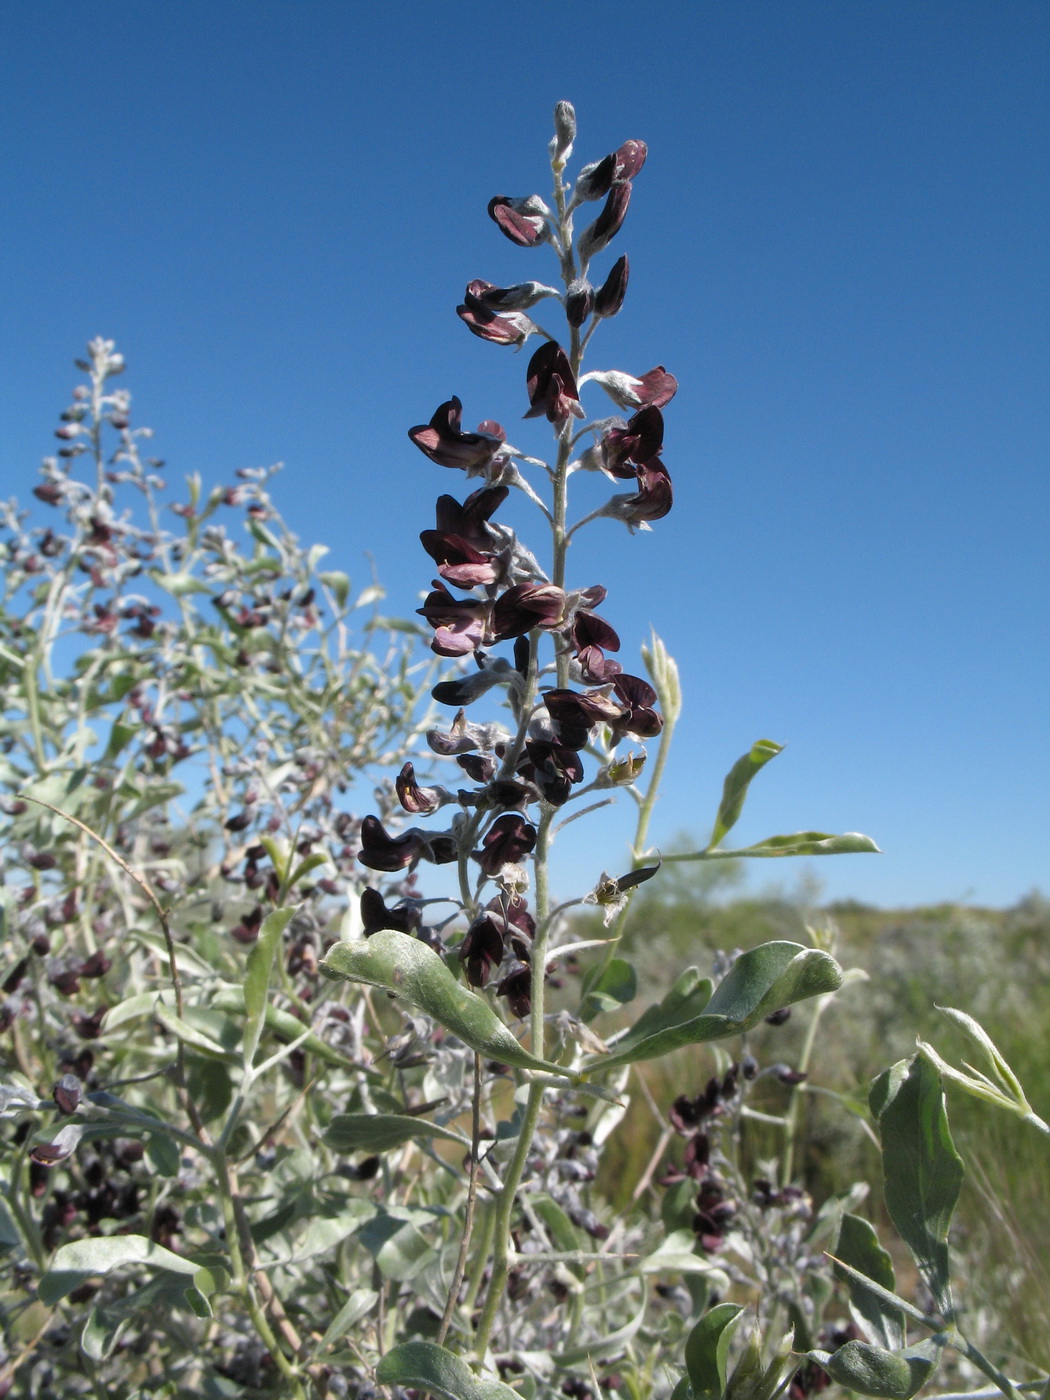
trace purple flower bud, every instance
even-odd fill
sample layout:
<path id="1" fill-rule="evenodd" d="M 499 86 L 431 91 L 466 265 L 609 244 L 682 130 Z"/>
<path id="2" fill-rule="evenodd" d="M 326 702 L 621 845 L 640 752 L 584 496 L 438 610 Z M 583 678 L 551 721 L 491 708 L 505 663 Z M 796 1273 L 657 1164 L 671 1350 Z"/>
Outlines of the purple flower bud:
<path id="1" fill-rule="evenodd" d="M 464 754 L 456 757 L 456 762 L 475 783 L 488 783 L 495 775 L 497 768 L 496 760 L 489 756 L 478 754 Z"/>
<path id="2" fill-rule="evenodd" d="M 614 153 L 614 180 L 631 180 L 641 169 L 647 157 L 647 146 L 645 142 L 638 140 L 628 140 Z"/>
<path id="3" fill-rule="evenodd" d="M 663 446 L 663 416 L 658 408 L 649 406 L 640 410 L 622 427 L 613 427 L 604 433 L 598 445 L 598 464 L 611 478 L 628 479 L 636 475 L 636 468 L 659 456 Z"/>
<path id="4" fill-rule="evenodd" d="M 376 817 L 367 815 L 361 825 L 361 849 L 357 859 L 368 868 L 386 872 L 394 872 L 405 868 L 421 857 L 424 846 L 424 834 L 416 828 L 411 828 L 396 837 L 391 837 Z"/>
<path id="5" fill-rule="evenodd" d="M 439 465 L 463 469 L 470 473 L 486 470 L 498 456 L 506 436 L 499 424 L 487 422 L 475 433 L 465 433 L 460 430 L 462 407 L 460 400 L 455 396 L 436 411 L 428 425 L 420 425 L 409 430 L 409 437 L 422 452 Z"/>
<path id="6" fill-rule="evenodd" d="M 80 1102 L 82 1094 L 82 1087 L 81 1082 L 75 1074 L 67 1073 L 61 1076 L 55 1084 L 53 1090 L 53 1099 L 62 1114 L 69 1115 L 75 1112 Z"/>
<path id="7" fill-rule="evenodd" d="M 596 317 L 611 318 L 619 312 L 623 304 L 629 280 L 629 262 L 627 256 L 623 255 L 617 260 L 600 289 L 595 293 L 593 310 Z"/>
<path id="8" fill-rule="evenodd" d="M 496 196 L 488 203 L 488 213 L 509 240 L 521 247 L 535 247 L 548 240 L 551 234 L 546 219 L 550 211 L 538 196 L 533 195 L 525 198 L 513 199 L 506 196 Z"/>
<path id="9" fill-rule="evenodd" d="M 590 201 L 600 199 L 607 195 L 611 187 L 616 170 L 616 153 L 611 153 L 600 161 L 591 163 L 583 167 L 577 178 L 575 189 L 575 196 L 578 201 Z"/>
<path id="10" fill-rule="evenodd" d="M 530 406 L 525 418 L 544 416 L 560 427 L 570 416 L 583 417 L 584 411 L 579 401 L 577 385 L 565 353 L 556 342 L 546 342 L 531 358 L 527 372 L 527 388 Z"/>
<path id="11" fill-rule="evenodd" d="M 565 299 L 565 310 L 569 325 L 575 328 L 581 327 L 590 314 L 594 305 L 594 293 L 591 284 L 584 278 L 577 278 L 568 287 Z"/>
<path id="12" fill-rule="evenodd" d="M 419 535 L 425 551 L 437 562 L 439 575 L 448 582 L 462 588 L 470 588 L 496 583 L 501 572 L 492 555 L 481 552 L 460 536 L 433 530 L 425 530 Z"/>
<path id="13" fill-rule="evenodd" d="M 629 182 L 621 182 L 613 185 L 608 194 L 604 208 L 596 220 L 580 237 L 578 247 L 581 263 L 585 268 L 593 256 L 605 248 L 622 226 L 630 201 L 632 188 Z"/>

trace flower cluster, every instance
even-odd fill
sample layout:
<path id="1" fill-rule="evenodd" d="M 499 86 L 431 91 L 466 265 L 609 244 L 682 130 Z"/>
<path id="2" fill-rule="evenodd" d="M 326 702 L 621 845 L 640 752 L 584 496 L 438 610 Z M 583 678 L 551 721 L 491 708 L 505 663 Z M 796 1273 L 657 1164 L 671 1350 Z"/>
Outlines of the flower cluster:
<path id="1" fill-rule="evenodd" d="M 496 345 L 519 347 L 533 335 L 543 340 L 526 365 L 523 418 L 548 420 L 556 438 L 556 461 L 540 462 L 510 444 L 505 427 L 490 418 L 464 430 L 462 402 L 452 396 L 408 437 L 437 466 L 458 470 L 479 483 L 465 498 L 442 494 L 437 500 L 435 525 L 419 537 L 437 572 L 419 611 L 433 630 L 431 650 L 472 668 L 434 688 L 435 700 L 458 708 L 450 727 L 427 735 L 433 753 L 454 763 L 475 787 L 422 786 L 407 763 L 395 785 L 401 806 L 411 816 L 430 815 L 448 805 L 456 811 L 449 825 L 437 833 L 415 825 L 392 835 L 373 817 L 362 824 L 360 861 L 371 870 L 392 873 L 426 862 L 475 861 L 481 876 L 473 894 L 461 873 L 462 906 L 469 923 L 458 948 L 468 982 L 480 988 L 494 978 L 515 1015 L 528 1014 L 533 916 L 525 905 L 523 863 L 533 854 L 542 817 L 586 790 L 584 754 L 591 751 L 604 763 L 593 785 L 607 787 L 634 780 L 640 760 L 615 768 L 612 751 L 625 739 L 656 739 L 664 725 L 653 686 L 622 668 L 618 632 L 599 610 L 608 592 L 601 584 L 572 589 L 565 581 L 565 554 L 574 529 L 566 525 L 568 478 L 583 469 L 635 486 L 592 513 L 644 529 L 671 510 L 673 488 L 663 459 L 663 410 L 678 386 L 662 365 L 639 376 L 614 369 L 580 373 L 585 349 L 601 321 L 617 314 L 626 296 L 630 264 L 622 255 L 596 289 L 588 278 L 589 266 L 619 232 L 648 151 L 635 140 L 582 169 L 573 188 L 560 180 L 576 134 L 570 104 L 561 103 L 551 153 L 556 180 L 554 208 L 538 196 L 493 198 L 488 213 L 504 235 L 519 248 L 548 247 L 557 256 L 563 289 L 532 280 L 502 287 L 478 278 L 468 284 L 457 314 L 473 334 Z M 551 529 L 553 566 L 546 570 L 498 515 L 514 488 L 537 504 Z M 376 923 L 383 896 L 371 889 L 362 908 L 367 933 L 383 926 L 421 932 L 407 908 L 389 911 Z M 504 691 L 512 723 L 473 723 L 466 709 L 495 687 Z M 587 419 L 580 392 L 589 382 L 600 386 L 628 416 Z M 560 340 L 532 319 L 538 305 L 560 303 L 567 327 Z M 575 237 L 575 211 L 598 199 L 604 202 L 596 218 Z M 530 467 L 546 475 L 552 498 L 548 506 L 525 475 Z M 553 640 L 553 663 L 540 659 L 542 637 Z M 499 886 L 495 898 L 480 897 L 486 880 Z"/>

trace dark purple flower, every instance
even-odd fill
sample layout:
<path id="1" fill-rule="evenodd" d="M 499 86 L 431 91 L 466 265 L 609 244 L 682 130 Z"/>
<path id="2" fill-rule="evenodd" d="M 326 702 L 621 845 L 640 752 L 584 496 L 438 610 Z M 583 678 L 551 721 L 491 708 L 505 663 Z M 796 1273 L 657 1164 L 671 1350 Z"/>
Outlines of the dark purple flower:
<path id="1" fill-rule="evenodd" d="M 456 762 L 475 783 L 488 783 L 494 777 L 497 767 L 496 759 L 488 755 L 476 754 L 464 754 L 456 757 Z"/>
<path id="2" fill-rule="evenodd" d="M 545 217 L 550 212 L 538 195 L 523 198 L 513 199 L 506 196 L 496 196 L 488 203 L 488 213 L 509 240 L 521 247 L 536 247 L 550 238 L 550 230 Z"/>
<path id="3" fill-rule="evenodd" d="M 478 279 L 468 284 L 464 294 L 464 302 L 456 308 L 457 314 L 472 333 L 483 339 L 497 344 L 520 346 L 537 329 L 530 318 L 520 311 L 514 311 L 501 315 L 483 299 L 483 294 L 488 288 L 500 293 L 505 289 L 495 288 L 491 284 Z"/>
<path id="4" fill-rule="evenodd" d="M 411 762 L 406 762 L 395 780 L 395 788 L 398 799 L 403 809 L 413 815 L 420 814 L 428 815 L 434 812 L 446 801 L 450 800 L 450 795 L 443 787 L 429 788 L 420 786 L 416 780 L 414 766 Z"/>
<path id="5" fill-rule="evenodd" d="M 524 1021 L 531 1013 L 531 969 L 526 963 L 515 963 L 506 976 L 502 979 L 497 988 L 497 995 L 507 998 L 509 1008 L 513 1015 Z"/>
<path id="6" fill-rule="evenodd" d="M 542 299 L 559 296 L 557 289 L 535 281 L 531 281 L 504 288 L 476 280 L 468 285 L 468 291 L 484 304 L 489 310 L 499 312 L 513 312 L 522 311 L 530 308 Z"/>
<path id="7" fill-rule="evenodd" d="M 593 311 L 596 316 L 604 318 L 611 318 L 619 312 L 625 298 L 629 277 L 629 262 L 627 256 L 623 255 L 617 260 L 603 284 L 594 295 Z"/>
<path id="8" fill-rule="evenodd" d="M 593 255 L 603 250 L 617 233 L 623 224 L 630 201 L 632 188 L 628 181 L 614 183 L 608 194 L 605 205 L 595 222 L 583 232 L 579 240 L 578 247 L 581 263 L 585 268 Z"/>
<path id="9" fill-rule="evenodd" d="M 484 639 L 485 621 L 488 614 L 488 604 L 476 599 L 455 599 L 439 580 L 434 580 L 434 588 L 418 611 L 436 629 L 431 645 L 436 654 L 451 657 L 467 655 L 475 651 Z"/>
<path id="10" fill-rule="evenodd" d="M 492 973 L 500 964 L 504 951 L 504 931 L 491 916 L 486 914 L 475 920 L 470 926 L 458 951 L 470 986 L 481 988 L 486 985 Z"/>
<path id="11" fill-rule="evenodd" d="M 560 345 L 550 340 L 537 350 L 530 361 L 527 372 L 527 385 L 530 407 L 525 418 L 544 416 L 560 427 L 570 416 L 583 417 L 584 411 L 579 401 L 578 390 L 568 359 Z"/>
<path id="12" fill-rule="evenodd" d="M 544 693 L 543 700 L 551 718 L 559 724 L 574 729 L 588 730 L 598 723 L 612 723 L 621 717 L 621 708 L 610 698 L 599 691 L 581 693 L 565 689 L 555 689 Z"/>
<path id="13" fill-rule="evenodd" d="M 425 530 L 420 533 L 420 539 L 424 548 L 438 565 L 438 571 L 442 578 L 458 587 L 467 588 L 496 583 L 501 572 L 492 555 L 484 553 L 459 536 L 434 530 Z"/>
<path id="14" fill-rule="evenodd" d="M 379 891 L 369 886 L 364 889 L 360 898 L 360 909 L 365 939 L 380 930 L 392 930 L 416 936 L 422 925 L 422 913 L 418 905 L 402 902 L 392 908 L 388 907 Z"/>
<path id="15" fill-rule="evenodd" d="M 492 609 L 491 629 L 493 638 L 498 641 L 523 635 L 535 628 L 553 629 L 559 626 L 563 620 L 566 600 L 564 592 L 552 584 L 517 584 L 506 590 L 496 601 Z"/>
<path id="16" fill-rule="evenodd" d="M 551 805 L 559 806 L 568 800 L 573 785 L 582 781 L 584 774 L 583 764 L 576 750 L 551 741 L 529 739 L 525 746 L 527 761 L 519 765 L 518 772 L 529 781 L 535 784 L 544 797 Z"/>
<path id="17" fill-rule="evenodd" d="M 518 863 L 522 857 L 533 850 L 536 840 L 536 829 L 517 813 L 506 813 L 494 821 L 483 838 L 481 848 L 473 853 L 474 857 L 488 876 L 496 877 L 505 865 Z"/>
<path id="18" fill-rule="evenodd" d="M 654 689 L 640 678 L 624 673 L 616 677 L 612 682 L 614 691 L 625 707 L 623 715 L 613 723 L 614 734 L 617 738 L 628 732 L 638 738 L 655 738 L 663 729 L 663 717 L 653 708 L 658 698 Z"/>
<path id="19" fill-rule="evenodd" d="M 630 479 L 636 475 L 636 468 L 658 457 L 662 450 L 664 429 L 663 416 L 658 407 L 648 406 L 635 413 L 624 426 L 609 428 L 602 436 L 595 451 L 595 464 L 613 478 Z"/>
<path id="20" fill-rule="evenodd" d="M 673 506 L 673 492 L 671 480 L 664 465 L 657 458 L 637 469 L 638 492 L 613 496 L 603 509 L 602 514 L 622 520 L 629 526 L 647 526 L 648 522 L 665 517 Z"/>
<path id="21" fill-rule="evenodd" d="M 437 409 L 428 425 L 420 425 L 409 430 L 409 437 L 421 451 L 437 464 L 448 467 L 463 469 L 471 473 L 484 471 L 495 461 L 505 439 L 505 433 L 500 425 L 487 421 L 480 425 L 477 433 L 465 433 L 460 430 L 462 402 L 455 396 Z"/>
<path id="22" fill-rule="evenodd" d="M 417 828 L 410 828 L 396 837 L 391 837 L 376 817 L 367 815 L 361 825 L 361 847 L 358 858 L 362 864 L 371 869 L 387 872 L 392 872 L 404 869 L 422 856 L 425 845 L 425 835 Z"/>
<path id="23" fill-rule="evenodd" d="M 65 1115 L 74 1114 L 80 1102 L 82 1094 L 82 1085 L 77 1076 L 71 1073 L 67 1073 L 62 1075 L 54 1085 L 52 1096 L 60 1112 Z"/>

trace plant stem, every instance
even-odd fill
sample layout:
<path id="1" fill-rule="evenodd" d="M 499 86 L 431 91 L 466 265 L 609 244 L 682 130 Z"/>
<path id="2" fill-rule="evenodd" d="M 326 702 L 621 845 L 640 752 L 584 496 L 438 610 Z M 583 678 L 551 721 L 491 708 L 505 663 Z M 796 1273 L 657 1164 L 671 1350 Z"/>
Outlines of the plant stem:
<path id="1" fill-rule="evenodd" d="M 474 1076 L 472 1102 L 472 1131 L 468 1190 L 461 1244 L 440 1328 L 436 1339 L 439 1346 L 443 1344 L 447 1335 L 465 1273 L 469 1245 L 472 1232 L 477 1192 L 481 1122 L 481 1057 L 475 1052 L 474 1057 Z"/>

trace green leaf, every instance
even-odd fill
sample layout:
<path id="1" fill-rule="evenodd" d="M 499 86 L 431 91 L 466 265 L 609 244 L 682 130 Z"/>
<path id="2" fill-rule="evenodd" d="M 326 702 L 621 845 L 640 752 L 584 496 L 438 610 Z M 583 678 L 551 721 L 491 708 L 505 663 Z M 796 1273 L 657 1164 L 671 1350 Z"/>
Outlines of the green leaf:
<path id="1" fill-rule="evenodd" d="M 593 982 L 585 981 L 580 1013 L 582 1019 L 588 1022 L 601 1012 L 615 1010 L 633 1000 L 637 994 L 638 981 L 635 967 L 625 959 L 613 958 L 596 976 Z"/>
<path id="2" fill-rule="evenodd" d="M 464 1361 L 436 1343 L 424 1341 L 410 1341 L 394 1348 L 383 1357 L 376 1368 L 376 1380 L 383 1385 L 393 1385 L 428 1391 L 447 1400 L 521 1400 L 516 1391 L 498 1380 L 479 1377 Z"/>
<path id="3" fill-rule="evenodd" d="M 214 1057 L 228 1063 L 233 1063 L 237 1057 L 205 1032 L 193 1026 L 186 1020 L 181 1019 L 171 1010 L 158 1000 L 154 1008 L 154 1014 L 157 1021 L 186 1045 L 202 1054 Z"/>
<path id="4" fill-rule="evenodd" d="M 484 1000 L 468 990 L 455 979 L 440 957 L 423 942 L 397 931 L 381 930 L 366 940 L 336 943 L 319 967 L 327 977 L 380 986 L 427 1013 L 471 1048 L 490 1059 L 522 1068 L 565 1076 L 565 1069 L 530 1054 Z"/>
<path id="5" fill-rule="evenodd" d="M 733 1335 L 745 1310 L 735 1303 L 722 1303 L 713 1308 L 700 1319 L 690 1332 L 685 1344 L 685 1359 L 693 1400 L 722 1400 L 726 1389 L 728 1354 Z"/>
<path id="6" fill-rule="evenodd" d="M 174 1178 L 178 1176 L 181 1165 L 181 1153 L 178 1143 L 161 1132 L 146 1135 L 145 1151 L 150 1163 L 159 1174 L 167 1178 Z"/>
<path id="7" fill-rule="evenodd" d="M 883 1400 L 910 1400 L 929 1379 L 937 1364 L 936 1342 L 928 1341 L 904 1350 L 889 1351 L 881 1347 L 855 1340 L 848 1342 L 831 1354 L 819 1350 L 808 1353 L 835 1381 L 847 1389 Z"/>
<path id="8" fill-rule="evenodd" d="M 764 739 L 755 742 L 749 751 L 735 763 L 725 778 L 722 797 L 708 849 L 714 849 L 739 819 L 751 781 L 761 768 L 783 750 L 783 746 Z"/>
<path id="9" fill-rule="evenodd" d="M 322 1352 L 348 1333 L 352 1327 L 370 1312 L 378 1300 L 379 1293 L 371 1289 L 359 1289 L 352 1292 L 332 1320 L 318 1346 L 318 1351 Z"/>
<path id="10" fill-rule="evenodd" d="M 899 1062 L 874 1080 L 869 1097 L 872 1113 L 878 1122 L 882 1146 L 885 1202 L 891 1219 L 910 1250 L 938 1308 L 946 1318 L 952 1315 L 947 1235 L 963 1179 L 963 1165 L 950 1134 L 942 1084 L 935 1068 L 920 1054 L 907 1061 Z"/>
<path id="11" fill-rule="evenodd" d="M 302 1043 L 303 1049 L 331 1064 L 354 1068 L 356 1073 L 378 1081 L 382 1076 L 368 1067 L 354 1066 L 349 1058 L 324 1042 L 315 1034 L 311 1033 Z M 268 1002 L 265 1008 L 265 1024 L 268 1029 L 290 1041 L 298 1039 L 307 1027 L 291 1013 L 280 1009 Z M 218 987 L 211 997 L 211 1005 L 223 1011 L 243 1012 L 245 1008 L 244 988 L 226 985 Z"/>
<path id="12" fill-rule="evenodd" d="M 683 1046 L 731 1036 L 752 1028 L 769 1013 L 803 999 L 832 991 L 842 983 L 841 968 L 827 953 L 785 941 L 769 942 L 742 954 L 707 1002 L 701 1008 L 701 984 L 698 973 L 691 991 L 681 991 L 682 977 L 659 1006 L 650 1009 L 622 1039 L 615 1044 L 611 1054 L 590 1059 L 584 1065 L 585 1071 L 659 1057 Z"/>
<path id="13" fill-rule="evenodd" d="M 159 569 L 150 571 L 150 576 L 155 583 L 173 596 L 177 598 L 196 593 L 201 594 L 210 594 L 212 590 L 209 586 L 189 573 L 167 573 Z"/>
<path id="14" fill-rule="evenodd" d="M 122 723 L 121 721 L 115 721 L 112 725 L 108 742 L 103 757 L 103 762 L 110 762 L 114 760 L 139 731 L 140 727 Z"/>
<path id="15" fill-rule="evenodd" d="M 420 1226 L 433 1225 L 435 1217 L 427 1211 L 396 1207 L 389 1210 L 381 1209 L 359 1229 L 358 1238 L 373 1256 L 382 1275 L 400 1282 L 412 1279 L 434 1255 L 434 1248 L 422 1233 Z"/>
<path id="16" fill-rule="evenodd" d="M 263 921 L 258 938 L 251 948 L 247 961 L 244 990 L 246 1018 L 242 1050 L 243 1060 L 246 1070 L 252 1065 L 265 1022 L 265 1014 L 269 984 L 275 958 L 284 930 L 296 911 L 293 907 L 272 910 Z"/>
<path id="17" fill-rule="evenodd" d="M 346 574 L 340 571 L 326 571 L 318 575 L 321 582 L 330 589 L 340 609 L 345 609 L 350 591 L 350 579 Z"/>
<path id="18" fill-rule="evenodd" d="M 645 1319 L 649 1296 L 647 1284 L 644 1280 L 639 1308 L 627 1323 L 592 1342 L 568 1349 L 555 1355 L 554 1359 L 560 1367 L 567 1368 L 607 1356 L 620 1354 L 639 1331 Z"/>
<path id="19" fill-rule="evenodd" d="M 672 853 L 662 858 L 666 861 L 710 860 L 748 858 L 766 858 L 867 853 L 881 853 L 880 849 L 871 838 L 859 833 L 833 835 L 817 831 L 805 831 L 786 835 L 774 836 L 748 847 L 725 850 L 708 848 L 702 851 L 680 854 Z"/>
<path id="20" fill-rule="evenodd" d="M 545 1226 L 555 1249 L 560 1252 L 569 1253 L 578 1251 L 580 1247 L 580 1238 L 575 1227 L 562 1207 L 549 1195 L 539 1195 L 531 1199 L 531 1208 Z M 586 1270 L 583 1264 L 577 1263 L 569 1266 L 578 1277 L 584 1278 Z"/>
<path id="21" fill-rule="evenodd" d="M 836 1258 L 892 1293 L 897 1288 L 891 1256 L 881 1247 L 873 1227 L 861 1217 L 847 1213 L 842 1218 L 835 1252 Z M 833 1269 L 837 1277 L 849 1285 L 851 1309 L 865 1332 L 881 1346 L 891 1351 L 902 1349 L 906 1342 L 906 1328 L 904 1314 L 866 1287 L 852 1274 L 837 1265 Z"/>
<path id="22" fill-rule="evenodd" d="M 322 1136 L 324 1143 L 335 1151 L 342 1153 L 365 1152 L 371 1154 L 381 1153 L 411 1140 L 426 1137 L 442 1138 L 456 1142 L 462 1146 L 466 1140 L 458 1133 L 422 1118 L 409 1115 L 386 1113 L 343 1113 L 334 1116 Z"/>
<path id="23" fill-rule="evenodd" d="M 154 1268 L 192 1276 L 199 1267 L 196 1262 L 173 1253 L 144 1236 L 129 1234 L 116 1236 L 82 1239 L 64 1245 L 57 1250 L 46 1273 L 41 1277 L 38 1287 L 38 1296 L 45 1306 L 52 1307 L 89 1279 L 130 1264 L 144 1263 Z"/>

